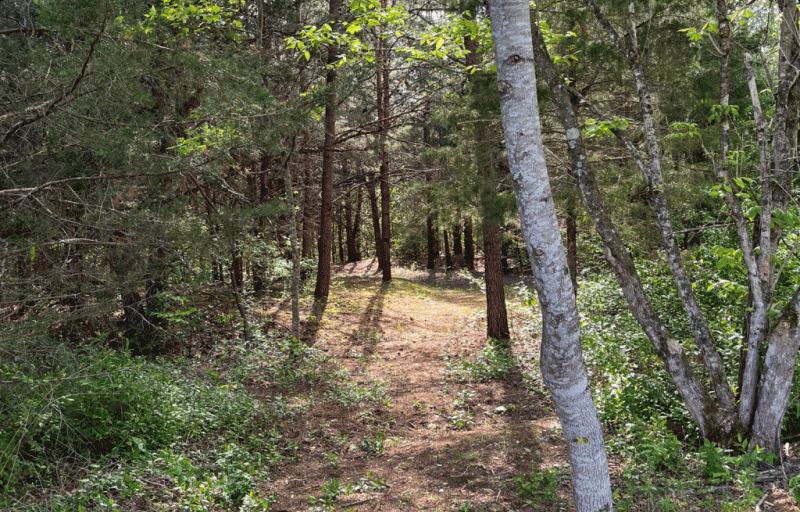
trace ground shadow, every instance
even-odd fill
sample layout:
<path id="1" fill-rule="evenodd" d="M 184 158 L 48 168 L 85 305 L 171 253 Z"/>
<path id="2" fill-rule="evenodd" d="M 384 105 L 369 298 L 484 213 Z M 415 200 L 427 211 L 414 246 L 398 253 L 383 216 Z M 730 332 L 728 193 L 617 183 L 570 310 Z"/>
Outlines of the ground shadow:
<path id="1" fill-rule="evenodd" d="M 301 340 L 308 346 L 312 346 L 315 344 L 328 303 L 328 298 L 315 298 L 310 313 L 305 322 L 301 322 Z"/>

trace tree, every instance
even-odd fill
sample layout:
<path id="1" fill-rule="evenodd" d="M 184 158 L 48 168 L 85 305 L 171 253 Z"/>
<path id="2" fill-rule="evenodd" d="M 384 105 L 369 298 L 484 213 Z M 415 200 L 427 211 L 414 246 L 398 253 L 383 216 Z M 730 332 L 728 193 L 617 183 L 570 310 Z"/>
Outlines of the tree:
<path id="1" fill-rule="evenodd" d="M 326 100 L 324 121 L 325 133 L 322 170 L 320 219 L 319 226 L 317 278 L 314 295 L 316 299 L 321 300 L 327 299 L 330 290 L 331 272 L 331 263 L 333 244 L 333 182 L 336 136 L 336 117 L 337 101 L 336 86 L 337 70 L 334 65 L 338 59 L 336 47 L 332 43 L 328 49 L 327 63 L 329 67 L 326 76 Z M 329 16 L 332 24 L 338 21 L 341 5 L 341 0 L 329 0 Z"/>
<path id="2" fill-rule="evenodd" d="M 797 293 L 787 300 L 783 312 L 771 323 L 769 311 L 774 311 L 777 279 L 775 260 L 785 221 L 787 202 L 791 182 L 787 155 L 795 143 L 787 130 L 796 131 L 785 120 L 796 119 L 795 85 L 797 74 L 794 64 L 798 59 L 796 28 L 796 2 L 781 3 L 786 10 L 782 18 L 771 160 L 754 79 L 751 86 L 757 138 L 760 148 L 760 206 L 743 211 L 742 198 L 748 199 L 748 182 L 731 175 L 729 164 L 729 128 L 736 107 L 730 104 L 729 89 L 730 23 L 726 1 L 717 2 L 713 35 L 720 62 L 720 103 L 717 111 L 720 151 L 714 166 L 721 183 L 718 187 L 736 231 L 748 280 L 750 305 L 744 323 L 742 358 L 739 363 L 742 377 L 738 407 L 713 336 L 682 261 L 664 185 L 656 119 L 643 53 L 648 46 L 637 39 L 636 11 L 633 7 L 620 16 L 628 34 L 621 35 L 608 15 L 593 0 L 587 0 L 587 4 L 619 55 L 625 58 L 639 103 L 647 154 L 643 157 L 621 129 L 611 129 L 627 149 L 642 174 L 661 238 L 661 244 L 708 377 L 705 383 L 651 305 L 638 277 L 633 262 L 608 220 L 602 197 L 596 189 L 580 137 L 579 126 L 566 107 L 566 93 L 556 91 L 563 87 L 556 73 L 548 81 L 559 105 L 559 112 L 567 132 L 573 164 L 587 208 L 604 243 L 606 258 L 614 272 L 634 315 L 658 353 L 689 411 L 703 436 L 729 445 L 741 435 L 751 435 L 751 447 L 758 445 L 770 451 L 778 451 L 780 428 L 794 371 L 794 358 L 799 342 L 796 325 Z M 767 356 L 762 363 L 759 356 L 765 344 Z M 550 59 L 546 56 L 540 59 L 546 66 Z M 747 224 L 755 220 L 753 230 Z M 599 119 L 603 115 L 593 110 Z"/>
<path id="3" fill-rule="evenodd" d="M 740 48 L 758 51 L 769 46 L 753 35 L 763 31 L 752 27 L 753 14 L 742 8 L 731 15 L 727 1 L 716 2 L 714 16 L 701 30 L 683 24 L 684 12 L 671 12 L 672 4 L 659 4 L 646 12 L 637 12 L 635 4 L 626 9 L 610 6 L 604 11 L 594 0 L 585 1 L 604 36 L 611 60 L 627 67 L 629 93 L 636 97 L 644 142 L 642 149 L 626 134 L 625 125 L 597 109 L 573 79 L 565 80 L 564 67 L 548 54 L 547 26 L 534 34 L 537 64 L 546 80 L 564 130 L 573 174 L 604 247 L 604 255 L 634 316 L 657 353 L 702 436 L 729 446 L 743 436 L 753 449 L 756 445 L 773 452 L 779 450 L 779 435 L 795 369 L 794 362 L 799 342 L 796 325 L 797 283 L 784 278 L 781 270 L 791 263 L 780 246 L 794 239 L 790 229 L 795 215 L 787 192 L 792 190 L 790 154 L 796 146 L 797 95 L 796 90 L 798 51 L 796 2 L 781 3 L 780 30 L 776 38 L 777 55 L 772 64 L 778 76 L 771 79 L 769 63 L 762 72 L 773 87 L 772 140 L 768 136 L 755 69 L 730 40 L 738 35 Z M 684 267 L 686 243 L 680 248 L 676 234 L 677 201 L 669 194 L 676 189 L 662 176 L 664 148 L 676 140 L 691 140 L 699 150 L 694 162 L 717 177 L 714 196 L 722 199 L 738 248 L 719 248 L 718 270 L 733 266 L 732 274 L 741 276 L 746 297 L 737 307 L 743 307 L 741 354 L 737 365 L 724 365 L 719 346 L 737 346 L 736 334 L 720 338 L 708 324 L 719 313 L 704 306 L 698 295 L 701 291 Z M 621 238 L 596 177 L 583 138 L 601 125 L 612 135 L 641 175 L 643 199 L 652 210 L 652 221 L 684 315 L 680 320 L 660 317 L 638 275 L 634 260 Z M 705 99 L 692 104 L 669 90 L 655 87 L 665 67 L 649 65 L 662 60 L 660 42 L 669 40 L 671 55 L 691 55 L 688 48 L 700 48 L 719 62 L 715 88 L 708 87 Z M 753 172 L 736 167 L 743 155 L 757 163 Z M 741 66 L 744 59 L 749 84 L 745 84 L 744 73 L 731 73 L 731 65 Z M 591 116 L 591 130 L 578 117 L 579 109 Z M 739 370 L 738 397 L 729 384 Z M 753 121 L 740 117 L 750 102 Z M 684 347 L 680 339 L 694 337 L 695 347 Z M 708 105 L 707 115 L 696 121 L 703 105 Z M 680 40 L 673 37 L 679 30 L 689 35 Z M 704 66 L 703 77 L 710 76 L 709 65 Z M 740 141 L 733 140 L 733 134 L 744 134 Z M 694 189 L 695 198 L 705 194 Z M 638 31 L 645 23 L 649 31 Z M 766 54 L 760 61 L 771 62 Z M 593 30 L 584 24 L 581 31 Z M 738 51 L 738 62 L 731 58 Z M 730 254 L 742 255 L 728 260 Z"/>
<path id="4" fill-rule="evenodd" d="M 490 0 L 490 11 L 503 124 L 510 169 L 518 205 L 521 225 L 529 253 L 542 314 L 541 366 L 543 378 L 553 397 L 569 452 L 576 508 L 580 512 L 612 511 L 613 507 L 607 460 L 599 421 L 583 365 L 580 338 L 580 323 L 548 178 L 540 129 L 529 7 L 525 1 Z"/>

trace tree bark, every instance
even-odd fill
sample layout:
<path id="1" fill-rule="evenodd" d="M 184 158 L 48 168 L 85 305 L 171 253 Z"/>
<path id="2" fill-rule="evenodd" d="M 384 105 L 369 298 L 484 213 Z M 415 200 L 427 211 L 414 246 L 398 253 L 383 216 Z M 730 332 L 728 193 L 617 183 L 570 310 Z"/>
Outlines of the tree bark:
<path id="1" fill-rule="evenodd" d="M 464 257 L 468 270 L 473 271 L 475 270 L 474 245 L 473 235 L 472 218 L 469 216 L 464 219 Z"/>
<path id="2" fill-rule="evenodd" d="M 363 187 L 359 184 L 357 193 L 355 213 L 354 217 L 353 234 L 355 254 L 355 261 L 361 261 L 362 258 L 361 253 L 360 241 L 361 229 L 361 213 L 363 201 Z"/>
<path id="3" fill-rule="evenodd" d="M 303 202 L 302 225 L 302 257 L 307 258 L 311 256 L 313 244 L 313 218 L 312 177 L 312 168 L 311 153 L 305 153 L 303 160 Z M 310 146 L 310 134 L 307 130 L 305 137 L 305 142 L 306 146 Z"/>
<path id="4" fill-rule="evenodd" d="M 316 283 L 314 297 L 319 300 L 327 299 L 329 294 L 331 278 L 331 265 L 333 238 L 332 222 L 333 212 L 333 182 L 336 134 L 336 107 L 337 103 L 336 84 L 337 73 L 335 67 L 331 66 L 326 75 L 327 92 L 324 124 L 325 132 L 323 151 L 322 177 L 321 184 L 321 201 L 318 246 L 318 259 Z M 329 0 L 329 16 L 333 24 L 338 22 L 341 0 Z M 336 62 L 338 52 L 336 47 L 330 46 L 328 50 L 327 63 L 332 64 Z"/>
<path id="5" fill-rule="evenodd" d="M 800 290 L 798 290 L 779 318 L 769 337 L 769 342 L 761 371 L 761 380 L 759 386 L 759 400 L 755 411 L 750 444 L 751 448 L 758 446 L 772 453 L 779 453 L 781 448 L 780 435 L 783 420 L 790 398 L 798 351 L 800 344 Z"/>
<path id="6" fill-rule="evenodd" d="M 291 332 L 293 338 L 299 339 L 299 294 L 300 272 L 300 252 L 297 234 L 295 209 L 294 190 L 292 184 L 292 175 L 289 165 L 290 155 L 287 155 L 282 164 L 285 187 L 287 209 L 289 213 L 289 227 L 290 249 L 292 257 L 292 262 L 291 301 L 292 321 Z"/>
<path id="7" fill-rule="evenodd" d="M 460 223 L 456 222 L 453 226 L 453 254 L 457 256 L 462 255 L 463 253 L 461 238 L 461 227 Z"/>
<path id="8" fill-rule="evenodd" d="M 430 270 L 435 268 L 436 250 L 436 242 L 434 224 L 433 214 L 431 213 L 427 216 L 426 223 L 427 255 L 427 261 L 426 268 Z"/>
<path id="9" fill-rule="evenodd" d="M 376 60 L 378 68 L 376 74 L 378 113 L 379 138 L 378 142 L 380 166 L 381 214 L 381 241 L 383 257 L 382 276 L 382 281 L 390 281 L 392 277 L 391 268 L 390 190 L 389 175 L 389 158 L 387 148 L 387 140 L 389 129 L 390 104 L 389 71 L 389 51 L 384 48 L 382 37 L 377 38 Z M 387 0 L 381 0 L 381 7 L 386 10 Z"/>
<path id="10" fill-rule="evenodd" d="M 772 124 L 771 168 L 762 162 L 761 227 L 758 258 L 758 282 L 751 281 L 751 288 L 761 287 L 765 314 L 774 307 L 773 287 L 780 277 L 772 257 L 777 251 L 783 232 L 781 222 L 772 223 L 772 211 L 785 211 L 791 200 L 790 193 L 796 168 L 795 160 L 797 141 L 798 79 L 800 72 L 800 41 L 798 37 L 798 6 L 796 0 L 781 0 L 778 4 L 782 12 L 777 91 L 775 93 L 775 112 Z M 776 453 L 780 446 L 780 431 L 793 379 L 795 360 L 800 339 L 800 332 L 797 328 L 798 298 L 796 293 L 784 310 L 776 325 L 765 337 L 767 345 L 764 361 L 759 366 L 760 346 L 749 340 L 742 387 L 742 398 L 740 402 L 740 416 L 747 426 L 747 418 L 752 418 L 752 435 L 750 447 L 759 446 Z M 765 148 L 766 130 L 763 121 L 759 121 L 760 108 L 750 65 L 747 71 L 756 120 L 758 140 L 763 155 Z M 742 405 L 747 398 L 750 410 Z M 768 315 L 763 324 L 769 327 Z"/>
<path id="11" fill-rule="evenodd" d="M 378 261 L 378 270 L 383 270 L 385 265 L 380 222 L 381 216 L 378 208 L 377 197 L 375 189 L 375 183 L 374 174 L 371 172 L 367 187 L 370 204 L 375 248 L 377 261 Z"/>
<path id="12" fill-rule="evenodd" d="M 506 307 L 504 287 L 504 276 L 501 261 L 501 254 L 499 238 L 499 226 L 495 221 L 487 226 L 484 236 L 484 248 L 485 262 L 484 279 L 486 287 L 486 294 L 487 308 L 486 312 L 487 320 L 487 337 L 502 342 L 503 346 L 508 346 L 510 341 L 510 333 Z"/>
<path id="13" fill-rule="evenodd" d="M 445 261 L 446 269 L 450 269 L 453 265 L 453 261 L 451 253 L 447 229 L 446 228 L 442 230 L 445 249 Z"/>
<path id="14" fill-rule="evenodd" d="M 551 392 L 569 452 L 576 508 L 580 512 L 612 511 L 613 505 L 607 461 L 600 425 L 583 365 L 580 341 L 580 322 L 568 270 L 546 168 L 540 128 L 528 2 L 520 0 L 490 0 L 491 27 L 495 48 L 502 119 L 506 136 L 507 152 L 522 227 L 530 257 L 542 312 L 542 343 L 541 366 L 543 379 Z"/>

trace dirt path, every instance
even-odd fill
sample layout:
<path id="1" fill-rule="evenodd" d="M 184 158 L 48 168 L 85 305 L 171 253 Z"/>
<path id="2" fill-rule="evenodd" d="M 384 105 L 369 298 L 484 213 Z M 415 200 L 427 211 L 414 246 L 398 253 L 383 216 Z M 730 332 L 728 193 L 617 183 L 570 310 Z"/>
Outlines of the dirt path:
<path id="1" fill-rule="evenodd" d="M 317 311 L 317 327 L 306 331 L 307 342 L 326 352 L 365 389 L 376 389 L 375 381 L 385 383 L 385 398 L 379 406 L 357 406 L 346 409 L 309 407 L 307 413 L 287 427 L 298 444 L 298 461 L 278 469 L 264 486 L 278 497 L 272 510 L 369 510 L 482 511 L 569 510 L 568 495 L 557 501 L 535 498 L 526 504 L 515 487 L 513 478 L 530 473 L 532 468 L 549 468 L 565 457 L 555 419 L 543 394 L 529 390 L 517 370 L 509 379 L 459 383 L 447 374 L 448 364 L 476 354 L 485 347 L 484 296 L 461 275 L 396 269 L 391 283 L 383 283 L 368 263 L 339 267 L 325 311 Z M 285 305 L 270 312 L 281 324 L 289 321 Z M 515 345 L 515 354 L 534 350 L 534 340 Z M 512 324 L 522 325 L 521 313 L 512 314 Z M 328 501 L 314 504 L 309 497 Z M 312 313 L 307 310 L 300 316 L 305 319 Z"/>

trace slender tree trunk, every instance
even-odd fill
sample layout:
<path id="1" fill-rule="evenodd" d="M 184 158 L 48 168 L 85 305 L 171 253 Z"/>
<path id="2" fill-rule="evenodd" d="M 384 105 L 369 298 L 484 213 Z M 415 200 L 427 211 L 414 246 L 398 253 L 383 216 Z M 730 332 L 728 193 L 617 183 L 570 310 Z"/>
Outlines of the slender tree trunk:
<path id="1" fill-rule="evenodd" d="M 703 435 L 709 437 L 714 431 L 718 410 L 715 403 L 694 372 L 680 344 L 674 340 L 652 307 L 641 283 L 632 258 L 619 236 L 613 223 L 607 213 L 606 207 L 591 170 L 580 133 L 581 124 L 577 120 L 562 78 L 555 70 L 538 27 L 534 26 L 533 38 L 536 52 L 536 61 L 553 94 L 559 117 L 565 128 L 573 174 L 577 180 L 585 205 L 604 244 L 604 256 L 614 274 L 632 313 L 662 360 L 679 393 Z"/>
<path id="2" fill-rule="evenodd" d="M 391 242 L 390 209 L 389 157 L 387 147 L 387 140 L 389 129 L 390 103 L 389 72 L 389 51 L 384 47 L 383 39 L 379 37 L 377 41 L 376 59 L 378 66 L 376 77 L 378 109 L 378 125 L 380 130 L 378 143 L 379 149 L 380 172 L 381 210 L 381 241 L 383 257 L 382 276 L 383 281 L 390 281 L 392 277 L 391 270 Z M 387 0 L 381 0 L 381 7 L 386 10 Z"/>
<path id="3" fill-rule="evenodd" d="M 382 271 L 385 265 L 381 231 L 380 224 L 380 213 L 378 208 L 377 197 L 375 190 L 375 185 L 374 174 L 370 174 L 369 182 L 367 184 L 367 188 L 370 204 L 374 238 L 376 257 L 378 261 L 378 269 Z"/>
<path id="4" fill-rule="evenodd" d="M 777 91 L 775 93 L 775 112 L 772 124 L 771 169 L 766 162 L 766 128 L 761 113 L 751 63 L 747 70 L 756 121 L 757 136 L 762 155 L 761 239 L 759 243 L 758 268 L 762 281 L 751 288 L 761 286 L 765 308 L 769 311 L 774 306 L 773 287 L 780 277 L 772 257 L 777 251 L 783 232 L 783 226 L 779 223 L 771 224 L 771 211 L 785 211 L 791 200 L 790 195 L 796 170 L 798 107 L 798 78 L 800 74 L 800 39 L 798 35 L 798 0 L 782 0 L 777 3 L 782 12 Z M 800 330 L 797 326 L 800 309 L 798 295 L 799 291 L 784 309 L 776 324 L 768 334 L 766 340 L 767 345 L 763 362 L 759 365 L 761 351 L 759 345 L 749 341 L 740 404 L 740 416 L 746 425 L 748 417 L 752 417 L 752 436 L 750 446 L 759 446 L 777 454 L 780 447 L 780 431 L 790 395 L 800 337 Z M 741 404 L 747 400 L 752 404 L 754 396 L 758 401 L 748 410 Z"/>
<path id="5" fill-rule="evenodd" d="M 317 279 L 314 295 L 317 300 L 327 299 L 330 288 L 331 276 L 333 201 L 334 147 L 336 136 L 336 79 L 337 75 L 335 67 L 330 67 L 326 76 L 327 95 L 325 113 L 325 133 L 323 155 L 321 194 L 321 203 L 319 229 Z M 329 0 L 329 16 L 333 24 L 338 22 L 341 0 Z M 328 50 L 327 60 L 329 65 L 336 62 L 338 50 L 332 45 Z"/>
<path id="6" fill-rule="evenodd" d="M 739 428 L 738 417 L 736 413 L 733 393 L 724 370 L 721 357 L 715 346 L 715 342 L 695 296 L 693 286 L 686 273 L 677 244 L 666 199 L 661 171 L 660 154 L 655 128 L 652 102 L 642 66 L 638 43 L 634 37 L 630 45 L 619 35 L 593 0 L 587 0 L 588 5 L 618 51 L 626 57 L 638 95 L 643 121 L 648 159 L 648 165 L 642 165 L 639 158 L 640 169 L 647 184 L 652 206 L 657 219 L 662 241 L 662 245 L 679 295 L 684 306 L 695 341 L 703 357 L 717 400 L 714 414 L 717 418 L 712 423 L 714 430 L 723 430 L 713 435 L 727 438 L 733 436 Z M 626 144 L 631 152 L 638 159 L 638 151 L 630 144 Z M 634 26 L 632 9 L 629 13 L 629 27 Z"/>
<path id="7" fill-rule="evenodd" d="M 297 234 L 295 208 L 294 192 L 292 184 L 292 175 L 289 165 L 290 155 L 288 155 L 282 163 L 285 188 L 287 209 L 289 213 L 289 227 L 290 249 L 292 257 L 291 306 L 292 314 L 292 323 L 291 332 L 293 338 L 299 339 L 299 294 L 300 272 L 300 251 Z"/>
<path id="8" fill-rule="evenodd" d="M 473 236 L 472 218 L 469 216 L 464 219 L 464 257 L 468 270 L 475 271 L 474 243 Z"/>
<path id="9" fill-rule="evenodd" d="M 311 256 L 313 244 L 313 218 L 312 175 L 312 170 L 311 153 L 305 153 L 303 161 L 303 202 L 302 225 L 302 257 L 307 258 Z M 307 130 L 305 139 L 307 147 L 310 143 L 309 138 L 311 138 Z"/>
<path id="10" fill-rule="evenodd" d="M 445 249 L 445 261 L 446 269 L 453 267 L 453 261 L 452 256 L 450 251 L 450 247 L 448 235 L 448 231 L 445 227 L 442 231 L 443 233 L 443 237 Z"/>
<path id="11" fill-rule="evenodd" d="M 344 204 L 338 203 L 336 219 L 338 231 L 338 248 L 339 258 L 338 262 L 342 264 L 345 260 L 345 253 L 344 249 L 345 243 L 345 228 L 343 218 L 343 211 L 345 208 Z"/>
<path id="12" fill-rule="evenodd" d="M 458 222 L 453 225 L 453 251 L 454 255 L 458 256 L 463 254 L 461 238 L 461 226 Z"/>
<path id="13" fill-rule="evenodd" d="M 382 250 L 384 258 L 383 273 L 382 277 L 383 281 L 390 281 L 392 277 L 391 270 L 391 238 L 390 215 L 390 204 L 391 200 L 390 196 L 388 155 L 384 146 L 383 157 L 384 161 L 381 164 L 380 168 L 381 176 L 380 180 L 381 196 L 381 228 Z"/>
<path id="14" fill-rule="evenodd" d="M 436 248 L 436 244 L 434 224 L 433 214 L 432 213 L 428 215 L 426 221 L 427 255 L 427 262 L 426 269 L 435 269 Z"/>
<path id="15" fill-rule="evenodd" d="M 502 118 L 505 131 L 508 157 L 523 233 L 526 240 L 542 311 L 542 344 L 541 365 L 543 378 L 552 394 L 569 452 L 576 508 L 580 512 L 612 511 L 613 505 L 607 461 L 600 425 L 583 365 L 580 341 L 580 321 L 568 271 L 548 178 L 540 129 L 529 12 L 529 4 L 521 0 L 490 0 L 491 27 L 495 48 Z"/>
<path id="16" fill-rule="evenodd" d="M 363 187 L 359 185 L 357 193 L 355 213 L 354 217 L 353 234 L 355 257 L 355 261 L 361 261 L 362 258 L 360 245 L 361 223 L 361 214 L 363 199 Z"/>

